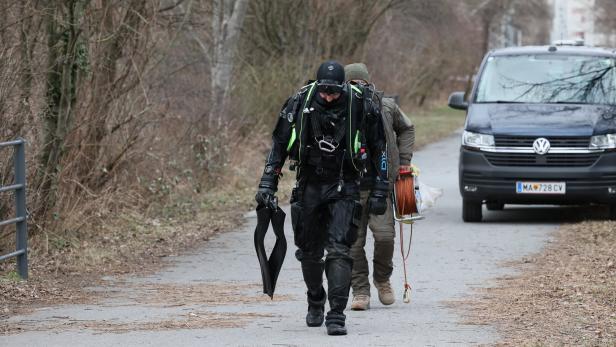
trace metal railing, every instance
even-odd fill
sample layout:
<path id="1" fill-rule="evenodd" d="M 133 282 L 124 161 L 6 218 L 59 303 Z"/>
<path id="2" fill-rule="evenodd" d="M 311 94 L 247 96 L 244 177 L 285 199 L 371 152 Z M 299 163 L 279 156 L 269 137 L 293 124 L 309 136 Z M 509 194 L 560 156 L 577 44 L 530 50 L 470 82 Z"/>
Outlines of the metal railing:
<path id="1" fill-rule="evenodd" d="M 0 186 L 0 193 L 14 191 L 15 201 L 15 217 L 7 220 L 0 220 L 0 227 L 11 224 L 16 224 L 16 251 L 4 255 L 0 255 L 0 261 L 15 257 L 17 258 L 17 273 L 24 279 L 28 278 L 27 241 L 27 220 L 26 197 L 26 176 L 25 153 L 25 141 L 21 138 L 16 140 L 7 142 L 0 142 L 0 149 L 7 147 L 14 147 L 14 173 L 15 183 L 7 186 Z"/>

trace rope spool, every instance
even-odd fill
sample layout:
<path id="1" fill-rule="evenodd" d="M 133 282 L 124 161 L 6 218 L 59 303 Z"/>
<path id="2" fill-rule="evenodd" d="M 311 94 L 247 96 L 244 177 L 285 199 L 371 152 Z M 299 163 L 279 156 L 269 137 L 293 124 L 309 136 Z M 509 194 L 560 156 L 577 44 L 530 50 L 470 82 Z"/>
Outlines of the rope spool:
<path id="1" fill-rule="evenodd" d="M 399 222 L 400 236 L 400 248 L 402 257 L 404 273 L 404 286 L 403 303 L 410 303 L 411 286 L 408 280 L 406 263 L 410 254 L 413 229 L 413 224 L 415 220 L 424 219 L 420 214 L 418 206 L 419 191 L 414 170 L 400 171 L 399 177 L 394 186 L 394 219 Z M 410 232 L 407 251 L 405 253 L 404 240 L 403 224 L 410 224 Z"/>
<path id="2" fill-rule="evenodd" d="M 417 199 L 415 189 L 416 189 L 415 176 L 412 171 L 401 171 L 399 179 L 395 183 L 395 193 L 396 211 L 398 216 L 407 216 L 419 213 L 417 205 Z"/>

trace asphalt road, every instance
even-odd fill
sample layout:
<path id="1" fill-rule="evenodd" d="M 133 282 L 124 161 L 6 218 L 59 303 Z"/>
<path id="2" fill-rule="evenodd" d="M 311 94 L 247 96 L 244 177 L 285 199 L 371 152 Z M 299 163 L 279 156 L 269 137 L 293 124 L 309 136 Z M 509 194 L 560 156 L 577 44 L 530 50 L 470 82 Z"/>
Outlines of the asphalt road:
<path id="1" fill-rule="evenodd" d="M 398 300 L 392 307 L 382 306 L 374 295 L 370 311 L 360 312 L 347 311 L 348 336 L 328 337 L 324 328 L 306 328 L 304 321 L 306 305 L 299 264 L 295 259 L 289 216 L 286 229 L 289 245 L 288 253 L 278 284 L 276 300 L 272 301 L 260 293 L 260 274 L 253 246 L 254 215 L 247 217 L 246 223 L 235 231 L 217 236 L 202 248 L 190 254 L 173 258 L 164 270 L 151 276 L 127 279 L 109 279 L 108 286 L 93 289 L 105 294 L 96 302 L 40 309 L 28 315 L 9 318 L 11 326 L 23 325 L 24 331 L 0 337 L 0 346 L 64 346 L 68 345 L 111 346 L 147 345 L 164 346 L 217 346 L 226 345 L 259 346 L 263 345 L 302 346 L 350 345 L 357 346 L 411 346 L 475 345 L 497 341 L 498 337 L 493 327 L 482 325 L 464 325 L 459 313 L 449 307 L 446 302 L 472 295 L 473 288 L 487 286 L 498 276 L 512 273 L 512 269 L 501 267 L 501 261 L 520 258 L 540 250 L 567 212 L 557 208 L 508 207 L 502 212 L 484 212 L 485 223 L 466 224 L 461 221 L 461 204 L 457 180 L 457 161 L 460 133 L 428 146 L 414 155 L 414 161 L 421 169 L 423 182 L 445 191 L 434 208 L 426 213 L 427 218 L 415 224 L 410 262 L 410 277 L 413 288 L 411 304 L 402 303 L 403 278 L 400 255 L 397 250 L 394 261 L 396 266 L 392 280 Z M 371 249 L 373 240 L 369 237 L 367 248 Z"/>

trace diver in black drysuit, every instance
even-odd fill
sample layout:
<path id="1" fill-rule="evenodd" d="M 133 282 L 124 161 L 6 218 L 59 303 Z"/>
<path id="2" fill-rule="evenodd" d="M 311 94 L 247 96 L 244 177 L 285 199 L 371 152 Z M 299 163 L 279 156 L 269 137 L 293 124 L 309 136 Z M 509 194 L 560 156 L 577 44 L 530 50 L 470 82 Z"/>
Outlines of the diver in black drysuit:
<path id="1" fill-rule="evenodd" d="M 329 297 L 330 310 L 325 320 L 328 335 L 346 335 L 344 310 L 347 304 L 352 270 L 352 259 L 349 254 L 350 248 L 355 240 L 362 213 L 359 192 L 359 180 L 367 165 L 374 165 L 376 172 L 374 186 L 368 204 L 371 213 L 384 214 L 386 207 L 386 197 L 388 193 L 386 143 L 378 105 L 361 86 L 353 86 L 344 83 L 344 68 L 335 61 L 327 61 L 320 66 L 317 72 L 317 81 L 304 87 L 286 102 L 282 109 L 274 131 L 272 149 L 266 160 L 265 168 L 256 197 L 258 204 L 264 206 L 275 204 L 277 185 L 285 159 L 290 156 L 292 168 L 297 170 L 297 182 L 291 198 L 291 211 L 295 242 L 297 248 L 296 257 L 300 261 L 304 279 L 307 287 L 308 311 L 306 322 L 308 326 L 321 326 L 324 319 L 324 304 Z M 328 281 L 328 293 L 323 289 L 323 274 L 324 270 Z"/>

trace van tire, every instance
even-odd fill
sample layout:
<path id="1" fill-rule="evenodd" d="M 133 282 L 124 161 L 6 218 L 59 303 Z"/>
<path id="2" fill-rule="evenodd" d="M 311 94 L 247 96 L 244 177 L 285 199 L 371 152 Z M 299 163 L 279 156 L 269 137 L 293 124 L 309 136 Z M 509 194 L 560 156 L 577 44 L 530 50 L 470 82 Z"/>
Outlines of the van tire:
<path id="1" fill-rule="evenodd" d="M 487 202 L 486 205 L 487 210 L 492 211 L 500 211 L 504 209 L 504 203 L 496 202 Z"/>
<path id="2" fill-rule="evenodd" d="M 478 201 L 463 200 L 462 213 L 462 218 L 464 222 L 481 222 L 482 218 L 482 202 Z"/>

